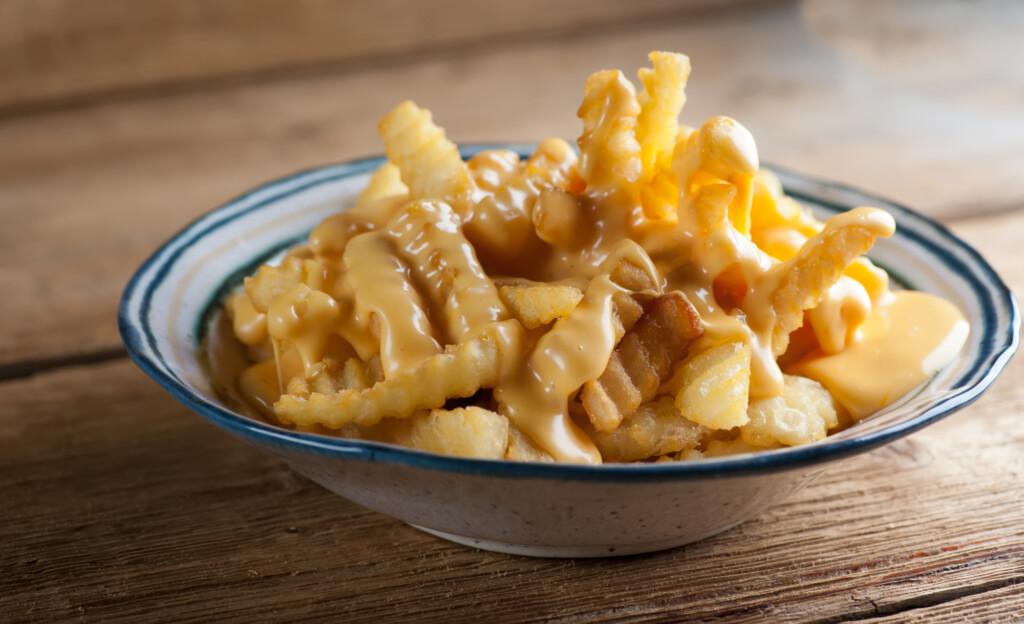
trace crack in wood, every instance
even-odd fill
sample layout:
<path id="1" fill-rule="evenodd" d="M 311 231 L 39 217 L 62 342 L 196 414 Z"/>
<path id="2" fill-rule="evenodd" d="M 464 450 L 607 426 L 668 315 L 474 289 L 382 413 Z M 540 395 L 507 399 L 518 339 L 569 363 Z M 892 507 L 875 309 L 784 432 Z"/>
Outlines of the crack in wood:
<path id="1" fill-rule="evenodd" d="M 887 605 L 878 605 L 873 599 L 867 599 L 874 607 L 874 613 L 855 614 L 846 616 L 840 616 L 816 621 L 816 624 L 826 624 L 851 622 L 856 621 L 869 621 L 893 615 L 906 613 L 919 609 L 931 607 L 956 600 L 1000 590 L 1012 586 L 1024 583 L 1024 575 L 983 583 L 926 594 Z"/>
<path id="2" fill-rule="evenodd" d="M 69 367 L 96 364 L 121 359 L 127 357 L 127 352 L 121 344 L 96 350 L 90 352 L 45 358 L 24 360 L 0 364 L 0 383 L 7 381 L 22 379 L 38 374 Z"/>

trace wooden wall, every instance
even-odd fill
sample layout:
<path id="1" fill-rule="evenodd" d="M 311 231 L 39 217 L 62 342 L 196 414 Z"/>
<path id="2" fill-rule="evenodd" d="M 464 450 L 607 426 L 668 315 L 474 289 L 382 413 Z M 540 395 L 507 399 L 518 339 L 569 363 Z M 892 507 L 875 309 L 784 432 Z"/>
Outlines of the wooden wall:
<path id="1" fill-rule="evenodd" d="M 736 5 L 743 0 L 517 0 L 513 2 L 486 2 L 482 0 L 432 0 L 428 2 L 385 0 L 0 0 L 0 111 L 23 110 L 120 93 L 301 70 L 325 70 L 354 63 L 389 63 L 402 56 L 429 54 L 459 46 L 469 54 L 492 41 L 552 37 L 572 37 L 581 31 L 633 22 L 650 22 L 664 16 Z"/>

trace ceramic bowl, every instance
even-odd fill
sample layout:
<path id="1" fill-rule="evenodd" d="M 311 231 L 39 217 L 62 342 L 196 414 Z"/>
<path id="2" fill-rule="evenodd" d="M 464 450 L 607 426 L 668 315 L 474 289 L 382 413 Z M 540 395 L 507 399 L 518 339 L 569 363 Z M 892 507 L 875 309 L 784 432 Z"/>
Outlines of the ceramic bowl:
<path id="1" fill-rule="evenodd" d="M 587 466 L 519 463 L 447 457 L 389 445 L 295 432 L 235 413 L 215 393 L 202 365 L 200 343 L 224 297 L 262 262 L 304 238 L 321 219 L 351 204 L 382 159 L 375 158 L 315 169 L 269 183 L 207 214 L 182 230 L 145 262 L 127 286 L 119 311 L 120 332 L 134 361 L 179 401 L 214 424 L 289 464 L 294 470 L 354 502 L 444 538 L 483 549 L 534 556 L 576 557 L 622 555 L 675 547 L 724 531 L 790 496 L 841 459 L 886 444 L 934 422 L 975 400 L 997 377 L 1017 347 L 1020 325 L 1018 307 L 1004 284 L 980 255 L 936 222 L 894 203 L 844 187 L 778 171 L 788 193 L 823 217 L 861 204 L 886 208 L 897 220 L 897 235 L 878 242 L 869 256 L 907 287 L 939 294 L 959 307 L 972 325 L 969 341 L 956 360 L 909 397 L 849 429 L 808 446 L 684 463 Z M 480 145 L 463 149 L 466 158 L 484 148 L 509 148 L 526 155 L 532 150 L 522 145 Z"/>

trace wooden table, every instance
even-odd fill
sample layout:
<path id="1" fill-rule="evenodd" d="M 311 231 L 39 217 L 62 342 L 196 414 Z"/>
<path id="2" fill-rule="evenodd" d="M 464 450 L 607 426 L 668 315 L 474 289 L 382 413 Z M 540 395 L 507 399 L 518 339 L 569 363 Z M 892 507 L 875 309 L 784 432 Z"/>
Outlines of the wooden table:
<path id="1" fill-rule="evenodd" d="M 1018 358 L 982 400 L 933 427 L 879 450 L 846 461 L 787 502 L 721 535 L 669 552 L 606 560 L 541 560 L 476 551 L 439 540 L 331 494 L 211 426 L 174 401 L 126 358 L 114 324 L 117 299 L 129 275 L 154 248 L 194 217 L 255 184 L 305 167 L 380 152 L 374 122 L 393 104 L 410 96 L 431 109 L 456 141 L 574 137 L 579 131 L 574 114 L 587 73 L 605 67 L 636 68 L 652 48 L 689 52 L 695 65 L 684 122 L 728 113 L 752 129 L 764 161 L 873 190 L 939 218 L 982 252 L 1018 294 L 1024 291 L 1024 47 L 1018 34 L 1024 12 L 1015 4 L 842 3 L 822 0 L 616 22 L 558 36 L 511 37 L 366 64 L 347 62 L 300 72 L 78 99 L 66 104 L 0 110 L 0 621 L 217 620 L 651 621 L 789 619 L 803 621 L 1013 621 L 1024 617 L 1024 358 Z"/>

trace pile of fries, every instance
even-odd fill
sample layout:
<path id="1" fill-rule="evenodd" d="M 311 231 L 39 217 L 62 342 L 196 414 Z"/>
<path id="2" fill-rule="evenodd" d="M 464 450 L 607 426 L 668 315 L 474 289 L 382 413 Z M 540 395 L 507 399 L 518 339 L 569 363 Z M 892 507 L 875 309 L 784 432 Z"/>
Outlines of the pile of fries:
<path id="1" fill-rule="evenodd" d="M 782 372 L 812 350 L 842 351 L 871 309 L 889 292 L 887 275 L 861 255 L 895 227 L 888 213 L 862 207 L 821 223 L 785 194 L 773 173 L 760 168 L 752 135 L 732 118 L 714 117 L 695 129 L 678 124 L 690 67 L 684 55 L 654 51 L 651 68 L 640 70 L 641 92 L 618 70 L 590 75 L 578 114 L 584 124 L 577 151 L 559 139 L 546 140 L 525 160 L 505 150 L 487 150 L 465 161 L 427 111 L 405 101 L 385 116 L 379 126 L 388 161 L 377 171 L 355 206 L 323 221 L 305 245 L 290 251 L 278 266 L 263 266 L 226 305 L 238 338 L 247 346 L 253 363 L 238 379 L 239 392 L 269 418 L 297 429 L 386 442 L 457 456 L 527 461 L 616 462 L 687 460 L 809 443 L 851 423 L 851 416 L 819 382 Z"/>

